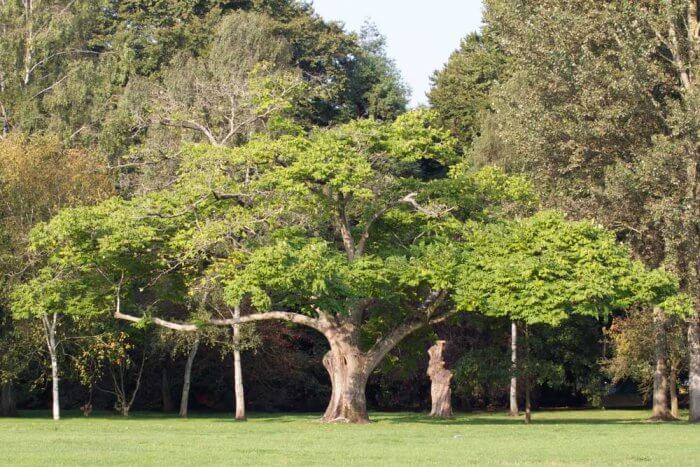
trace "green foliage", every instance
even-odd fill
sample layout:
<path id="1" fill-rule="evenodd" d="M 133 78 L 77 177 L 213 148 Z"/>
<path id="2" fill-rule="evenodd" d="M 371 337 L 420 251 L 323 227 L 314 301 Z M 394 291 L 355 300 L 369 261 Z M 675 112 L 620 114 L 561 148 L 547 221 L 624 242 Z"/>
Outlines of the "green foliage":
<path id="1" fill-rule="evenodd" d="M 482 122 L 490 108 L 489 96 L 490 90 L 507 76 L 507 57 L 499 48 L 493 37 L 488 34 L 483 35 L 472 33 L 463 39 L 458 50 L 453 52 L 444 68 L 435 72 L 431 78 L 431 89 L 428 95 L 431 105 L 439 115 L 440 123 L 451 131 L 464 145 L 469 146 L 481 132 Z"/>
<path id="2" fill-rule="evenodd" d="M 543 212 L 527 219 L 483 228 L 477 225 L 469 226 L 466 232 L 467 240 L 455 299 L 459 308 L 478 311 L 495 316 L 506 316 L 529 324 L 542 323 L 557 325 L 571 315 L 602 317 L 609 315 L 613 309 L 625 308 L 635 303 L 658 303 L 677 294 L 678 284 L 672 276 L 662 271 L 647 272 L 641 264 L 633 261 L 627 249 L 617 242 L 612 234 L 588 222 L 567 222 L 559 213 Z"/>

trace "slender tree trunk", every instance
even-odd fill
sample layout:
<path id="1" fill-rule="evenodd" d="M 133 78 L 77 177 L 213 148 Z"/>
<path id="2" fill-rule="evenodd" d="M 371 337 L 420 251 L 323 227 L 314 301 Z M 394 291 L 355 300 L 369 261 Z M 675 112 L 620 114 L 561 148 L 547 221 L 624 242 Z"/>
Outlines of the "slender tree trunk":
<path id="1" fill-rule="evenodd" d="M 700 423 L 700 312 L 691 320 L 688 331 L 689 357 L 689 397 L 690 401 L 689 421 L 697 423 Z"/>
<path id="2" fill-rule="evenodd" d="M 655 368 L 653 384 L 653 395 L 652 420 L 668 420 L 672 418 L 669 411 L 667 393 L 668 395 L 668 375 L 665 327 L 666 320 L 662 309 L 654 308 L 654 329 L 655 351 Z"/>
<path id="3" fill-rule="evenodd" d="M 519 410 L 517 398 L 517 326 L 515 322 L 511 322 L 511 368 L 510 391 L 509 412 L 510 416 L 518 417 L 519 413 Z"/>
<path id="4" fill-rule="evenodd" d="M 58 322 L 58 314 L 53 313 L 50 320 L 48 314 L 43 314 L 41 317 L 44 328 L 47 347 L 49 354 L 51 366 L 52 386 L 52 416 L 54 420 L 60 420 L 60 414 L 59 381 L 59 374 L 57 348 L 56 334 L 56 330 Z"/>
<path id="5" fill-rule="evenodd" d="M 51 363 L 52 385 L 52 416 L 54 420 L 60 420 L 60 410 L 59 387 L 59 380 L 58 365 L 57 356 L 54 348 L 50 357 Z"/>
<path id="6" fill-rule="evenodd" d="M 241 362 L 240 343 L 240 325 L 236 324 L 233 327 L 233 339 L 234 349 L 233 353 L 234 367 L 234 382 L 235 404 L 235 420 L 243 421 L 246 420 L 245 399 Z M 234 318 L 240 318 L 240 307 L 236 306 L 234 309 Z"/>
<path id="7" fill-rule="evenodd" d="M 10 381 L 0 384 L 0 417 L 12 417 L 17 415 L 16 407 L 16 403 L 14 395 L 14 390 L 13 383 Z"/>
<path id="8" fill-rule="evenodd" d="M 446 342 L 443 340 L 438 340 L 428 351 L 430 358 L 429 364 L 427 372 L 431 380 L 431 398 L 432 406 L 430 414 L 431 417 L 446 418 L 452 417 L 453 413 L 452 411 L 450 382 L 453 376 L 451 371 L 445 368 L 445 364 L 443 354 Z"/>
<path id="9" fill-rule="evenodd" d="M 25 11 L 25 30 L 24 53 L 23 61 L 24 69 L 24 74 L 22 82 L 26 86 L 29 84 L 33 58 L 34 42 L 33 20 L 32 16 L 33 10 L 33 5 L 32 0 L 23 0 L 23 4 Z"/>
<path id="10" fill-rule="evenodd" d="M 166 367 L 164 366 L 161 372 L 161 386 L 162 404 L 162 408 L 163 412 L 173 412 L 173 404 L 171 394 L 169 377 L 168 372 Z"/>
<path id="11" fill-rule="evenodd" d="M 526 323 L 524 331 L 525 341 L 524 375 L 525 391 L 525 423 L 530 424 L 532 419 L 531 410 L 531 386 L 530 363 L 529 333 L 529 328 Z"/>
<path id="12" fill-rule="evenodd" d="M 194 342 L 188 356 L 185 367 L 183 385 L 180 404 L 180 409 L 179 413 L 180 417 L 187 418 L 188 414 L 188 410 L 189 394 L 191 382 L 191 373 L 194 360 L 198 350 L 199 342 L 199 337 L 197 337 Z"/>
<path id="13" fill-rule="evenodd" d="M 669 390 L 671 410 L 671 417 L 677 419 L 679 416 L 679 406 L 677 386 L 677 373 L 674 367 L 671 365 L 670 373 L 669 378 Z"/>

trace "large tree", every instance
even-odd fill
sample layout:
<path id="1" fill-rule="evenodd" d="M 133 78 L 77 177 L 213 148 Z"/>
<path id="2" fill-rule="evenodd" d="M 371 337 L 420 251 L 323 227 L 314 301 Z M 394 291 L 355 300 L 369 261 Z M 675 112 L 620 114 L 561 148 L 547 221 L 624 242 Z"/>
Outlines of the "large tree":
<path id="1" fill-rule="evenodd" d="M 115 317 L 143 325 L 151 323 L 175 330 L 195 332 L 205 325 L 229 326 L 266 320 L 280 320 L 309 327 L 326 336 L 330 349 L 323 359 L 333 389 L 324 421 L 368 422 L 365 393 L 368 378 L 385 356 L 410 334 L 423 327 L 449 319 L 461 311 L 480 311 L 486 303 L 476 285 L 499 279 L 482 261 L 484 253 L 498 254 L 484 226 L 533 207 L 529 184 L 519 177 L 508 177 L 493 168 L 473 172 L 456 156 L 454 139 L 434 125 L 434 115 L 429 112 L 408 113 L 390 124 L 364 120 L 310 134 L 255 138 L 237 149 L 197 145 L 184 150 L 184 162 L 177 182 L 166 189 L 126 201 L 114 200 L 94 208 L 67 210 L 39 230 L 37 248 L 71 269 L 91 276 L 109 290 L 110 281 L 117 288 Z M 568 227 L 566 221 L 546 218 L 527 224 L 514 223 L 510 230 L 532 237 L 540 225 L 545 232 L 562 230 L 562 238 L 545 267 L 566 266 L 563 272 L 551 271 L 540 280 L 556 282 L 551 291 L 570 291 L 560 299 L 550 296 L 541 308 L 521 311 L 538 320 L 562 319 L 574 304 L 584 310 L 631 297 L 641 273 L 622 249 L 592 226 Z M 190 316 L 166 305 L 175 298 L 167 295 L 153 308 L 140 307 L 138 296 L 153 287 L 163 293 L 173 289 L 165 284 L 176 279 L 187 287 L 178 300 L 187 300 L 212 283 L 220 288 L 227 307 L 241 307 L 241 317 L 220 315 L 211 305 Z M 541 255 L 530 246 L 514 260 Z M 533 300 L 538 298 L 536 287 L 523 285 Z M 478 272 L 480 280 L 471 285 L 470 277 Z M 136 306 L 147 313 L 133 313 Z"/>
<path id="2" fill-rule="evenodd" d="M 663 265 L 681 275 L 683 288 L 696 300 L 700 293 L 698 263 L 700 239 L 696 223 L 700 201 L 697 176 L 698 153 L 698 105 L 696 72 L 700 47 L 698 32 L 698 6 L 695 0 L 677 0 L 629 2 L 559 1 L 487 1 L 486 22 L 502 50 L 510 57 L 510 78 L 493 91 L 493 119 L 497 131 L 489 136 L 497 147 L 508 150 L 509 167 L 533 173 L 541 182 L 546 202 L 580 217 L 595 218 L 614 230 L 634 247 L 635 253 L 651 266 Z M 700 346 L 698 318 L 693 316 L 689 325 L 691 420 L 700 420 Z"/>

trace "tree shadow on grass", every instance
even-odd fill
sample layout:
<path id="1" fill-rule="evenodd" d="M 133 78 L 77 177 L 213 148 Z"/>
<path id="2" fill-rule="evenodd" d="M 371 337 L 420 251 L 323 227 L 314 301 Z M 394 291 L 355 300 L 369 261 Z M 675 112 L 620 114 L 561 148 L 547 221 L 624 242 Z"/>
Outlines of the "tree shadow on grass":
<path id="1" fill-rule="evenodd" d="M 445 426 L 524 426 L 524 416 L 509 417 L 504 414 L 480 412 L 457 414 L 454 418 L 442 419 L 429 417 L 426 413 L 414 413 L 400 412 L 396 413 L 380 412 L 371 412 L 370 417 L 371 423 L 386 424 L 411 424 Z M 585 410 L 580 411 L 568 411 L 547 410 L 533 413 L 532 425 L 599 425 L 620 425 L 633 426 L 653 425 L 658 423 L 648 421 L 643 415 L 639 417 L 626 417 L 613 413 L 596 412 L 596 416 L 588 416 Z M 62 412 L 62 419 L 107 420 L 117 422 L 121 421 L 142 422 L 188 420 L 180 418 L 176 413 L 142 412 L 134 412 L 128 418 L 110 411 L 96 411 L 89 417 L 84 417 L 79 410 L 67 410 Z M 321 413 L 273 413 L 257 412 L 249 414 L 249 420 L 258 423 L 290 424 L 295 423 L 317 423 L 321 425 Z M 232 414 L 224 412 L 195 412 L 190 414 L 189 420 L 199 420 L 214 423 L 238 424 L 246 422 L 235 421 Z M 19 413 L 19 419 L 50 419 L 50 412 L 43 410 L 26 410 Z M 682 420 L 670 424 L 682 424 Z M 572 416 L 576 412 L 581 416 Z"/>
<path id="2" fill-rule="evenodd" d="M 393 424 L 420 424 L 450 426 L 517 426 L 524 425 L 524 416 L 516 417 L 511 417 L 495 414 L 478 413 L 474 414 L 460 414 L 452 418 L 444 419 L 430 417 L 426 414 L 407 414 L 378 414 L 369 416 L 373 422 L 377 422 Z M 615 417 L 604 418 L 586 417 L 571 417 L 564 414 L 560 417 L 552 417 L 550 412 L 545 418 L 538 418 L 537 414 L 533 414 L 531 425 L 648 425 L 653 423 L 643 419 Z"/>

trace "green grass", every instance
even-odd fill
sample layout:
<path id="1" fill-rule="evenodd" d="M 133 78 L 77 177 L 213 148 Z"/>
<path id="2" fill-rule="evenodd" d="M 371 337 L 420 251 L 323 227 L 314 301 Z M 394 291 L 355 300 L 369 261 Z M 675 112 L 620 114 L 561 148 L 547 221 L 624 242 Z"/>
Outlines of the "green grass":
<path id="1" fill-rule="evenodd" d="M 99 414 L 86 418 L 72 412 L 56 423 L 48 419 L 48 413 L 30 412 L 17 419 L 0 419 L 0 464 L 7 465 L 368 465 L 546 464 L 550 465 L 573 464 L 609 464 L 689 465 L 700 461 L 700 426 L 679 422 L 663 424 L 646 422 L 647 411 L 552 411 L 535 413 L 534 425 L 528 426 L 503 414 L 462 414 L 451 420 L 437 421 L 418 414 L 398 413 L 372 413 L 373 424 L 361 426 L 319 424 L 317 415 L 255 415 L 247 422 L 236 422 L 221 415 L 198 416 L 185 420 L 153 414 L 136 414 L 128 418 Z"/>

